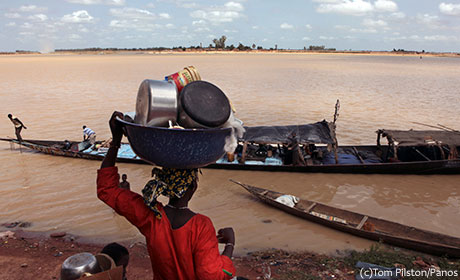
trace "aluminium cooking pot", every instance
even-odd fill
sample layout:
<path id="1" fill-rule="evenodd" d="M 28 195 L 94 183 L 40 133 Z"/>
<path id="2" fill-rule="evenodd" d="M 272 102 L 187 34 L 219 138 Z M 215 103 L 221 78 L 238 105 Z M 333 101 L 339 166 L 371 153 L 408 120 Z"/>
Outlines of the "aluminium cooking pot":
<path id="1" fill-rule="evenodd" d="M 89 273 L 94 274 L 102 271 L 96 258 L 93 254 L 86 252 L 76 254 L 67 258 L 63 263 L 61 267 L 60 280 L 75 280 L 79 279 L 85 273 Z"/>
<path id="2" fill-rule="evenodd" d="M 178 92 L 175 84 L 171 81 L 162 81 L 145 79 L 141 84 L 139 88 L 136 103 L 136 112 L 134 122 L 146 126 L 160 126 L 164 127 L 168 126 L 169 121 L 176 122 L 177 118 L 177 105 L 178 107 L 177 96 Z"/>

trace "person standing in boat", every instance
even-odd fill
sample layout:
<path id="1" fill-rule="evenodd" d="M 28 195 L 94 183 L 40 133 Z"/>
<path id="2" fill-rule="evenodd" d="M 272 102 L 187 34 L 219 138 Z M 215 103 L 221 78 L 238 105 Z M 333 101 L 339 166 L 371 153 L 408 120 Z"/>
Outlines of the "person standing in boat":
<path id="1" fill-rule="evenodd" d="M 123 189 L 130 190 L 130 184 L 127 180 L 127 176 L 126 174 L 122 174 L 122 180 L 119 185 L 119 187 Z"/>
<path id="2" fill-rule="evenodd" d="M 8 117 L 13 124 L 14 124 L 15 128 L 15 134 L 17 138 L 18 141 L 22 142 L 23 139 L 22 138 L 20 134 L 22 129 L 22 128 L 27 129 L 27 128 L 17 117 L 12 115 L 13 114 L 8 114 Z"/>
<path id="3" fill-rule="evenodd" d="M 235 268 L 231 260 L 235 243 L 235 236 L 232 228 L 219 229 L 217 237 L 212 221 L 207 217 L 194 212 L 188 208 L 188 204 L 198 186 L 198 169 L 177 169 L 169 168 L 157 169 L 153 171 L 155 177 L 147 183 L 142 192 L 142 196 L 134 192 L 119 188 L 119 174 L 115 163 L 122 136 L 122 126 L 116 122 L 116 117 L 123 118 L 123 114 L 119 112 L 114 112 L 109 122 L 112 133 L 112 142 L 98 172 L 97 179 L 97 197 L 139 229 L 145 237 L 155 279 L 178 279 L 227 280 L 232 278 L 235 273 Z M 159 195 L 169 196 L 169 203 L 164 206 L 156 200 Z M 218 242 L 226 244 L 223 253 L 219 255 Z"/>
<path id="4" fill-rule="evenodd" d="M 296 132 L 292 132 L 292 133 L 288 138 L 289 143 L 288 148 L 289 154 L 291 157 L 292 161 L 292 165 L 297 166 L 304 166 L 307 164 L 306 163 L 301 150 L 300 151 L 300 146 L 296 136 Z"/>
<path id="5" fill-rule="evenodd" d="M 92 144 L 95 144 L 96 140 L 96 133 L 91 129 L 85 125 L 83 125 L 83 141 L 85 141 L 90 140 L 88 141 Z"/>

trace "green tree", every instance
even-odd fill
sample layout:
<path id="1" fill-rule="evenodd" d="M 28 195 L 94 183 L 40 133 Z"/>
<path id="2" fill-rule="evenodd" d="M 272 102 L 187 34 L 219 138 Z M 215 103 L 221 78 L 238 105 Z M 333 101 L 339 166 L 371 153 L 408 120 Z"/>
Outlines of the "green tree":
<path id="1" fill-rule="evenodd" d="M 227 38 L 224 34 L 223 36 L 220 37 L 222 38 L 216 39 L 218 38 L 214 39 L 213 40 L 214 45 L 215 43 L 215 48 L 218 49 L 224 49 L 225 47 L 225 42 Z"/>
<path id="2" fill-rule="evenodd" d="M 309 48 L 309 50 L 325 50 L 325 46 L 324 45 L 318 46 L 310 45 Z"/>

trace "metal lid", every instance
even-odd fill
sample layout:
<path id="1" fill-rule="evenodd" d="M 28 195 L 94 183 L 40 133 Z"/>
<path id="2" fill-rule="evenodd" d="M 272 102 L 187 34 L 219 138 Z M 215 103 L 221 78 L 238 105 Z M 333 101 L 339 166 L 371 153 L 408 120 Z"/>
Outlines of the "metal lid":
<path id="1" fill-rule="evenodd" d="M 180 100 L 182 108 L 187 114 L 191 118 L 198 123 L 210 127 L 217 127 L 225 123 L 228 119 L 230 115 L 231 109 L 229 101 L 225 94 L 216 86 L 206 81 L 195 81 L 185 86 L 180 95 Z"/>

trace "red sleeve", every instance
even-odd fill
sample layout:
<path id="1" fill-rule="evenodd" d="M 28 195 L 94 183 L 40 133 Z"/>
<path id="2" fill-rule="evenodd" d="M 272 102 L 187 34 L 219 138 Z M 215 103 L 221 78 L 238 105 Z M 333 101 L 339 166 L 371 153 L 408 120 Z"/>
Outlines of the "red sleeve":
<path id="1" fill-rule="evenodd" d="M 151 228 L 148 223 L 149 219 L 146 218 L 152 213 L 144 204 L 142 196 L 129 190 L 119 188 L 119 176 L 117 167 L 107 167 L 98 170 L 97 183 L 97 197 L 104 202 L 118 213 L 123 216 L 143 233 Z"/>
<path id="2" fill-rule="evenodd" d="M 193 252 L 196 277 L 201 280 L 228 280 L 235 276 L 236 270 L 230 258 L 220 255 L 218 247 L 218 242 L 215 229 L 211 221 L 208 217 L 203 216 L 203 221 L 201 225 L 198 229 L 196 244 Z M 232 276 L 228 275 L 225 271 L 229 272 Z"/>

